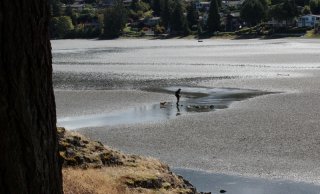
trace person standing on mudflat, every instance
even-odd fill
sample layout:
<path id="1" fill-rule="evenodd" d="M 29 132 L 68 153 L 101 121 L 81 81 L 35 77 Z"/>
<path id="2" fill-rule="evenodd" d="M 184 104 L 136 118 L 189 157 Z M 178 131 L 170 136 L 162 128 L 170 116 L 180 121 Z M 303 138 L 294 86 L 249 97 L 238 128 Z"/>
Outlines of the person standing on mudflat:
<path id="1" fill-rule="evenodd" d="M 175 93 L 175 95 L 177 99 L 176 105 L 177 104 L 178 106 L 180 98 L 181 97 L 180 92 L 181 94 L 181 89 L 179 88 Z"/>

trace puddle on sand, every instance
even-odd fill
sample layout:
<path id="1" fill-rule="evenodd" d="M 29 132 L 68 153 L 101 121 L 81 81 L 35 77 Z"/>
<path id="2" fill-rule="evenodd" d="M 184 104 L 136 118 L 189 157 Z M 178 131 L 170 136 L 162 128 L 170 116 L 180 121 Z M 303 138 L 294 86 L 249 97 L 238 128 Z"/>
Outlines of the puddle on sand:
<path id="1" fill-rule="evenodd" d="M 169 87 L 156 90 L 152 89 L 149 91 L 154 91 L 173 94 L 179 88 L 183 90 L 181 91 L 182 99 L 178 107 L 175 102 L 165 102 L 132 108 L 122 111 L 103 114 L 88 115 L 73 117 L 58 118 L 58 126 L 64 127 L 71 130 L 79 128 L 90 127 L 113 126 L 123 124 L 132 124 L 148 122 L 155 122 L 174 118 L 181 115 L 199 112 L 207 112 L 227 108 L 232 102 L 254 97 L 260 95 L 268 94 L 269 93 L 255 90 L 248 90 L 225 88 L 212 88 L 191 87 Z"/>
<path id="2" fill-rule="evenodd" d="M 306 183 L 288 181 L 278 180 L 268 180 L 260 178 L 248 178 L 244 177 L 227 175 L 221 174 L 209 173 L 202 171 L 192 170 L 180 168 L 172 169 L 172 171 L 182 176 L 193 184 L 199 191 L 206 192 L 212 192 L 212 194 L 218 194 L 221 190 L 225 190 L 227 194 L 320 194 L 320 186 Z"/>

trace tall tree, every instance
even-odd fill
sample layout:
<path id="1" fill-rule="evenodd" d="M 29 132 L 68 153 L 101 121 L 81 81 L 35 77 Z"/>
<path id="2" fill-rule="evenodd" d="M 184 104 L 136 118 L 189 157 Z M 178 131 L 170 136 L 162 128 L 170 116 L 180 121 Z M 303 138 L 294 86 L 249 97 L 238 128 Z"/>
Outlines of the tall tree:
<path id="1" fill-rule="evenodd" d="M 298 15 L 298 10 L 296 4 L 291 0 L 284 0 L 284 2 L 276 5 L 271 6 L 269 14 L 269 16 L 274 18 L 278 20 L 283 20 L 287 21 L 294 18 L 294 17 Z"/>
<path id="2" fill-rule="evenodd" d="M 312 14 L 320 14 L 320 0 L 310 0 L 310 7 Z"/>
<path id="3" fill-rule="evenodd" d="M 162 0 L 161 5 L 161 19 L 163 24 L 165 28 L 168 28 L 169 27 L 169 23 L 172 12 L 172 4 L 171 0 Z"/>
<path id="4" fill-rule="evenodd" d="M 198 20 L 199 16 L 197 11 L 196 11 L 194 3 L 190 3 L 187 8 L 187 19 L 189 27 L 190 29 L 193 26 L 198 24 Z"/>
<path id="5" fill-rule="evenodd" d="M 268 10 L 268 5 L 266 1 L 264 0 L 245 0 L 242 5 L 242 7 L 240 11 L 241 16 L 250 26 L 258 24 L 263 19 L 264 19 Z"/>
<path id="6" fill-rule="evenodd" d="M 16 0 L 1 0 L 0 7 L 0 39 L 1 43 L 0 52 L 0 143 L 1 156 L 0 165 L 0 193 L 22 193 L 37 194 L 35 193 L 57 194 L 62 193 L 62 183 L 61 166 L 58 157 L 58 147 L 56 131 L 56 120 L 55 103 L 52 82 L 51 48 L 48 30 L 49 12 L 49 8 L 46 0 L 30 0 L 26 1 Z"/>
<path id="7" fill-rule="evenodd" d="M 50 8 L 51 15 L 55 17 L 61 16 L 62 12 L 61 7 L 61 2 L 58 0 L 49 0 Z"/>
<path id="8" fill-rule="evenodd" d="M 222 5 L 222 0 L 217 0 L 217 2 L 220 9 Z"/>
<path id="9" fill-rule="evenodd" d="M 207 28 L 208 32 L 215 32 L 219 30 L 221 22 L 220 20 L 219 9 L 217 0 L 211 0 L 209 11 L 209 13 L 207 23 Z"/>
<path id="10" fill-rule="evenodd" d="M 152 13 L 156 16 L 160 16 L 161 11 L 161 7 L 160 0 L 152 0 L 152 5 L 151 6 L 154 12 Z"/>
<path id="11" fill-rule="evenodd" d="M 183 10 L 181 0 L 175 0 L 174 3 L 174 9 L 170 19 L 171 29 L 173 31 L 175 31 L 181 33 L 185 33 L 185 34 L 189 33 L 189 30 L 186 17 Z"/>
<path id="12" fill-rule="evenodd" d="M 122 31 L 125 26 L 127 19 L 127 14 L 126 10 L 123 5 L 121 1 L 119 1 L 114 7 L 106 9 L 104 15 L 104 30 L 102 36 L 102 38 L 110 39 L 111 38 L 115 38 L 119 37 Z"/>

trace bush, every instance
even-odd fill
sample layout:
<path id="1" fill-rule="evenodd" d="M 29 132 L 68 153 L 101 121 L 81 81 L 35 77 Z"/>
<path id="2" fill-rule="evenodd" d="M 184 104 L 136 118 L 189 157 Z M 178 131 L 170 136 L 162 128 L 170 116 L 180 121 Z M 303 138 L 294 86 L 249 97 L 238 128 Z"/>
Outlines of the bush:
<path id="1" fill-rule="evenodd" d="M 52 38 L 65 38 L 67 34 L 74 30 L 74 26 L 73 26 L 71 18 L 68 16 L 62 16 L 58 17 L 53 17 L 50 22 L 50 33 Z"/>

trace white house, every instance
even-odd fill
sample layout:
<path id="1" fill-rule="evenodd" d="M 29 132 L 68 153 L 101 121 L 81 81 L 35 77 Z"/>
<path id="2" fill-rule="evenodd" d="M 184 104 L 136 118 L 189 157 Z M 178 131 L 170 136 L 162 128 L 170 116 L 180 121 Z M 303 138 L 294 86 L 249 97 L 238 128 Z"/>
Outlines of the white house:
<path id="1" fill-rule="evenodd" d="M 85 8 L 85 4 L 73 3 L 75 4 L 67 5 L 64 4 L 60 7 L 63 9 L 67 9 L 65 8 L 70 7 L 73 9 L 71 10 L 81 11 Z"/>
<path id="2" fill-rule="evenodd" d="M 222 5 L 229 7 L 231 7 L 240 8 L 240 7 L 244 1 L 245 0 L 224 0 L 223 2 L 222 0 Z"/>
<path id="3" fill-rule="evenodd" d="M 320 23 L 320 15 L 316 15 L 308 14 L 310 15 L 305 15 L 300 17 L 298 20 L 297 26 L 300 27 L 314 27 L 315 25 Z"/>

